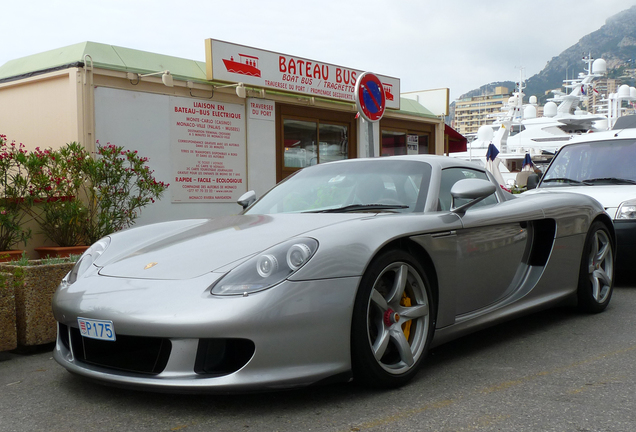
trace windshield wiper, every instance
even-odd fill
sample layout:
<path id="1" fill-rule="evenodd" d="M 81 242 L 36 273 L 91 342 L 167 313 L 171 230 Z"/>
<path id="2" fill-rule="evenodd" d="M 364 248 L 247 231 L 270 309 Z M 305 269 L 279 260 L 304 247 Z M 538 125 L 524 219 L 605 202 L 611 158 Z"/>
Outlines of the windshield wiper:
<path id="1" fill-rule="evenodd" d="M 583 184 L 589 185 L 597 183 L 620 184 L 628 184 L 632 185 L 636 184 L 636 181 L 628 179 L 619 178 L 611 177 L 607 177 L 605 178 L 599 178 L 587 179 L 583 181 Z"/>
<path id="2" fill-rule="evenodd" d="M 576 180 L 562 177 L 563 178 L 553 178 L 545 179 L 541 182 L 543 183 L 554 182 L 560 182 L 572 184 L 579 184 L 577 185 L 584 184 L 580 181 Z"/>
<path id="3" fill-rule="evenodd" d="M 363 211 L 386 210 L 390 210 L 410 208 L 408 205 L 380 204 L 354 204 L 341 207 L 322 210 L 313 211 L 309 213 L 331 213 L 348 212 Z"/>

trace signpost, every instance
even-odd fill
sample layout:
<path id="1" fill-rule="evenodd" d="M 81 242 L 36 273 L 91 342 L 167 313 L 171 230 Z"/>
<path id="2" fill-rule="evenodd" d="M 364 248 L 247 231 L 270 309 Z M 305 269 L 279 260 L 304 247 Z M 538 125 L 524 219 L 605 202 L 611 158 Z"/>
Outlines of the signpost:
<path id="1" fill-rule="evenodd" d="M 367 153 L 369 157 L 374 157 L 373 124 L 381 119 L 384 113 L 386 106 L 386 98 L 383 84 L 377 76 L 369 72 L 359 75 L 356 81 L 354 94 L 358 111 L 368 123 L 368 149 Z"/>

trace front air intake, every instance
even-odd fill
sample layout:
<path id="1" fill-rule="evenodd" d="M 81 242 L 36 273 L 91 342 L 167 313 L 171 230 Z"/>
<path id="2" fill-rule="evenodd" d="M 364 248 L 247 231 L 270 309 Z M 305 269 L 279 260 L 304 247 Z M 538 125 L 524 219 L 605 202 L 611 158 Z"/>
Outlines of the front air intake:
<path id="1" fill-rule="evenodd" d="M 172 345 L 169 339 L 165 338 L 117 335 L 117 341 L 107 341 L 88 338 L 81 336 L 79 329 L 71 327 L 71 336 L 70 340 L 74 357 L 78 361 L 102 367 L 124 371 L 157 375 L 163 371 L 168 361 Z"/>
<path id="2" fill-rule="evenodd" d="M 194 370 L 197 374 L 218 376 L 230 374 L 239 370 L 251 359 L 255 351 L 255 346 L 252 341 L 245 339 L 229 339 L 218 338 L 214 339 L 200 339 L 198 347 Z"/>

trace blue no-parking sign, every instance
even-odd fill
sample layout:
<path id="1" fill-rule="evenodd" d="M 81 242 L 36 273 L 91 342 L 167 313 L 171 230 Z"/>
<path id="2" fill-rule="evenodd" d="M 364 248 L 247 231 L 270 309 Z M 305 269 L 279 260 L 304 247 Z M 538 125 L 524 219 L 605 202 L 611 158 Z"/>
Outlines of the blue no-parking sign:
<path id="1" fill-rule="evenodd" d="M 358 110 L 365 119 L 371 122 L 376 122 L 380 120 L 384 113 L 386 105 L 386 99 L 383 84 L 377 76 L 369 72 L 366 72 L 358 76 L 355 87 L 355 97 Z"/>

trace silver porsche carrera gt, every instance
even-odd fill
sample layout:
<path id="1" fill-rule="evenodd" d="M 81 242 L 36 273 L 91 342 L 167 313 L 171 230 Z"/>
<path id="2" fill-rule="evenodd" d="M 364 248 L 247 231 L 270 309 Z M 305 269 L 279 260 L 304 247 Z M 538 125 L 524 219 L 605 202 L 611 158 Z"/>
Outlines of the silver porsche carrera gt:
<path id="1" fill-rule="evenodd" d="M 388 387 L 404 384 L 415 375 L 431 347 L 504 320 L 569 301 L 585 312 L 601 312 L 612 296 L 615 237 L 612 222 L 596 200 L 582 195 L 556 192 L 517 198 L 501 189 L 486 170 L 467 162 L 441 156 L 403 156 L 334 162 L 302 169 L 258 200 L 249 192 L 239 201 L 246 209 L 239 215 L 214 219 L 182 220 L 143 226 L 111 235 L 92 245 L 62 282 L 54 298 L 53 309 L 59 331 L 53 358 L 71 372 L 108 384 L 174 392 L 222 392 L 283 389 L 351 378 L 368 385 Z"/>

